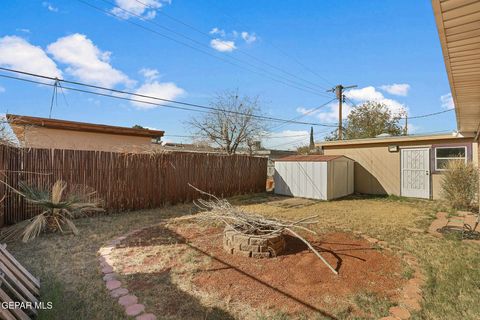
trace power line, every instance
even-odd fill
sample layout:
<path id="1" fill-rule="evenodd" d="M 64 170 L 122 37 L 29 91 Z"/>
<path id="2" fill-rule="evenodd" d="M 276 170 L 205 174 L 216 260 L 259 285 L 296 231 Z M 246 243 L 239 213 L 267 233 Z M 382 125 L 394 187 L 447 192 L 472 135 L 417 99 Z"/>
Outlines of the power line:
<path id="1" fill-rule="evenodd" d="M 268 139 L 286 138 L 297 137 L 303 137 L 306 135 L 304 134 L 300 134 L 298 135 L 286 135 L 276 136 L 264 135 L 259 137 L 260 139 L 264 138 L 263 139 L 267 138 Z M 191 135 L 182 135 L 168 134 L 163 135 L 166 137 L 170 137 L 189 138 L 195 138 L 199 136 Z"/>
<path id="2" fill-rule="evenodd" d="M 336 125 L 332 124 L 326 124 L 306 122 L 294 121 L 274 117 L 245 113 L 236 111 L 224 110 L 212 107 L 166 99 L 153 96 L 145 95 L 119 90 L 81 83 L 81 82 L 70 81 L 31 73 L 0 67 L 0 70 L 2 70 L 45 79 L 69 83 L 72 84 L 118 93 L 130 96 L 137 96 L 154 100 L 158 100 L 203 109 L 201 110 L 183 107 L 169 105 L 157 103 L 109 94 L 63 86 L 63 89 L 81 92 L 118 99 L 159 106 L 176 109 L 208 113 L 204 110 L 225 112 L 226 113 L 248 116 L 259 119 L 281 122 L 288 122 L 300 124 L 312 125 L 326 127 L 332 127 Z M 2 77 L 49 86 L 55 86 L 53 84 L 16 77 L 4 75 L 0 75 Z"/>
<path id="3" fill-rule="evenodd" d="M 269 148 L 272 149 L 281 146 L 304 142 L 307 138 L 308 140 L 308 134 L 306 134 L 304 139 L 301 139 L 293 141 L 280 144 L 276 145 L 275 145 Z M 322 134 L 326 133 L 330 133 L 332 131 L 330 130 L 326 131 L 324 131 L 314 134 L 314 137 L 316 137 Z"/>
<path id="4" fill-rule="evenodd" d="M 63 89 L 84 93 L 86 93 L 100 96 L 124 100 L 158 106 L 175 109 L 190 111 L 200 112 L 205 113 L 209 112 L 201 110 L 182 107 L 163 104 L 149 102 L 130 98 L 118 96 L 97 92 L 64 86 Z M 33 80 L 0 74 L 0 77 L 16 80 L 37 84 L 47 86 L 53 87 L 54 84 L 47 83 Z"/>
<path id="5" fill-rule="evenodd" d="M 309 67 L 300 60 L 294 56 L 288 53 L 284 50 L 270 42 L 264 40 L 262 41 L 278 51 L 280 53 L 289 58 L 304 69 L 305 70 L 316 76 L 329 86 L 330 86 L 334 85 L 327 79 L 311 68 Z M 222 14 L 231 19 L 236 21 L 238 25 L 239 26 L 245 29 L 252 29 L 242 24 L 243 23 L 238 24 L 238 19 L 222 10 Z M 163 13 L 161 10 L 158 12 Z M 137 1 L 138 3 L 138 0 L 134 0 Z M 217 8 L 219 8 L 218 5 Z"/>
<path id="6" fill-rule="evenodd" d="M 230 56 L 230 59 L 237 61 L 237 62 L 249 65 L 256 69 L 261 70 L 261 73 L 251 68 L 247 68 L 228 59 L 214 55 L 209 52 L 159 32 L 160 31 L 155 30 L 130 20 L 130 19 L 120 17 L 110 12 L 83 0 L 76 0 L 79 2 L 98 11 L 102 12 L 117 19 L 119 19 L 140 28 L 162 37 L 170 40 L 187 47 L 237 67 L 262 76 L 290 87 L 320 96 L 326 97 L 326 95 L 319 93 L 317 89 L 297 82 L 276 74 L 272 75 L 272 73 L 251 63 Z M 203 47 L 207 47 L 211 51 L 210 47 L 198 41 L 159 24 L 153 21 L 144 19 L 145 18 L 125 9 L 118 7 L 120 9 L 136 17 L 145 22 L 153 24 L 161 28 L 178 35 Z M 101 1 L 108 2 L 106 0 Z"/>
<path id="7" fill-rule="evenodd" d="M 54 102 L 56 106 L 58 106 L 58 102 L 57 91 L 58 85 L 59 83 L 57 79 L 54 83 L 53 88 L 53 89 L 50 106 L 49 114 L 49 118 L 51 118 L 54 104 Z"/>
<path id="8" fill-rule="evenodd" d="M 415 116 L 411 116 L 399 117 L 399 119 L 409 119 L 407 120 L 423 118 L 427 117 L 434 116 L 450 112 L 456 110 L 454 109 L 448 109 L 446 110 L 445 110 L 437 112 L 425 114 Z M 345 97 L 351 104 L 354 107 L 359 107 L 354 103 L 347 97 Z"/>
<path id="9" fill-rule="evenodd" d="M 409 116 L 408 118 L 409 120 L 414 119 L 423 118 L 437 115 L 449 112 L 454 111 L 454 109 L 448 109 L 443 111 L 432 113 L 426 114 L 415 116 Z M 404 119 L 405 117 L 401 118 Z"/>
<path id="10" fill-rule="evenodd" d="M 295 117 L 290 120 L 296 121 L 306 116 L 311 114 L 316 111 L 326 106 L 334 100 L 337 98 L 333 98 L 333 99 L 319 106 L 314 108 L 303 114 Z M 270 129 L 270 130 L 282 128 L 288 124 L 280 124 L 271 128 Z"/>
<path id="11" fill-rule="evenodd" d="M 283 73 L 305 82 L 318 87 L 325 89 L 325 87 L 320 86 L 313 82 L 300 77 L 290 72 L 276 66 L 251 54 L 246 51 L 229 44 L 228 42 L 224 44 L 232 49 L 237 49 L 237 51 L 242 53 L 247 56 L 266 65 Z M 192 25 L 185 22 L 166 13 L 162 10 L 156 10 L 157 8 L 138 0 L 134 0 L 146 8 L 149 8 L 174 21 L 187 27 L 212 40 L 217 39 L 208 33 L 201 30 Z M 114 6 L 119 7 L 107 0 L 101 0 L 107 2 Z M 127 11 L 129 11 L 125 9 L 119 8 Z"/>

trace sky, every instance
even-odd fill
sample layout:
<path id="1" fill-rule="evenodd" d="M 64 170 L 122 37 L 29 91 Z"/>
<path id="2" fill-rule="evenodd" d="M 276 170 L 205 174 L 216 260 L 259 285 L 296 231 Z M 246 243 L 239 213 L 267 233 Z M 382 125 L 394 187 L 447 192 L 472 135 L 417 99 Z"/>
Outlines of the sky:
<path id="1" fill-rule="evenodd" d="M 405 109 L 411 117 L 454 108 L 431 5 L 429 0 L 365 1 L 321 1 L 299 0 L 295 1 L 253 0 L 232 1 L 196 0 L 58 0 L 44 1 L 18 0 L 0 2 L 0 66 L 109 88 L 208 106 L 216 95 L 226 90 L 238 90 L 240 95 L 259 96 L 263 113 L 268 116 L 331 125 L 338 121 L 338 107 L 328 90 L 338 84 L 358 86 L 345 92 L 344 118 L 354 106 L 368 100 L 384 102 L 394 113 Z M 203 114 L 191 111 L 179 110 L 60 89 L 52 111 L 52 118 L 124 126 L 140 125 L 165 131 L 165 140 L 188 143 L 192 132 L 186 121 Z M 0 112 L 43 117 L 49 117 L 53 88 L 0 77 Z M 309 125 L 269 122 L 270 131 L 263 142 L 266 147 L 289 149 L 308 143 Z M 435 116 L 409 121 L 409 133 L 416 134 L 456 130 L 454 111 Z M 321 140 L 332 128 L 328 126 L 314 126 L 315 140 Z M 0 74 L 19 76 L 2 71 Z"/>

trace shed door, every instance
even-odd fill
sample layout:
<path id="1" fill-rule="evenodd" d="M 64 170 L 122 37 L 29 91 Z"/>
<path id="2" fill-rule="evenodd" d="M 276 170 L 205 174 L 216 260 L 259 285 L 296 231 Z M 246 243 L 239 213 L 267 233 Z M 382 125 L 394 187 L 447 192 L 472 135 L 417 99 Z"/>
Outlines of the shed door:
<path id="1" fill-rule="evenodd" d="M 430 198 L 430 173 L 429 148 L 420 148 L 416 149 L 401 149 L 401 195 L 407 197 L 426 198 Z"/>

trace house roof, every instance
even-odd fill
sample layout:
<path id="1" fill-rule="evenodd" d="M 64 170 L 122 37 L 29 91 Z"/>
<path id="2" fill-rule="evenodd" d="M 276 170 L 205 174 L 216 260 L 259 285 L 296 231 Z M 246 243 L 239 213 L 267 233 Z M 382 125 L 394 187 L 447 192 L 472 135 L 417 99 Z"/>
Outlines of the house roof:
<path id="1" fill-rule="evenodd" d="M 474 132 L 478 131 L 480 123 L 480 1 L 476 0 L 432 0 L 432 4 L 436 21 L 452 95 L 454 101 L 457 123 L 457 127 L 460 132 Z"/>
<path id="2" fill-rule="evenodd" d="M 342 140 L 330 141 L 326 141 L 316 144 L 319 146 L 325 147 L 334 146 L 349 146 L 367 144 L 381 144 L 390 143 L 413 142 L 424 141 L 426 142 L 434 140 L 447 140 L 467 138 L 473 138 L 473 134 L 467 134 L 463 135 L 456 133 L 449 134 L 443 134 L 421 135 L 397 136 L 382 137 L 362 139 Z"/>
<path id="3" fill-rule="evenodd" d="M 63 120 L 46 118 L 7 114 L 6 116 L 8 121 L 11 125 L 30 126 L 42 127 L 51 129 L 55 129 L 79 131 L 112 134 L 147 137 L 160 137 L 164 135 L 164 131 L 156 130 L 134 128 L 88 123 Z"/>
<path id="4" fill-rule="evenodd" d="M 345 156 L 339 155 L 292 155 L 291 156 L 283 157 L 275 160 L 276 162 L 281 161 L 280 162 L 284 161 L 293 162 L 325 162 L 333 160 L 344 157 Z"/>

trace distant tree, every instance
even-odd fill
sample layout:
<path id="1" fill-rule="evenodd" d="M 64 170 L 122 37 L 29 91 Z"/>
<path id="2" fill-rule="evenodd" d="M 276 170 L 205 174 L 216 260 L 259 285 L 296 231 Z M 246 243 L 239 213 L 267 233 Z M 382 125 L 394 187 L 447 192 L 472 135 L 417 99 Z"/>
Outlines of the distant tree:
<path id="1" fill-rule="evenodd" d="M 297 147 L 296 152 L 297 150 L 297 154 L 302 155 L 306 155 L 310 153 L 310 149 L 311 150 L 309 145 L 303 145 L 305 146 L 301 146 Z"/>
<path id="2" fill-rule="evenodd" d="M 313 150 L 315 147 L 314 136 L 313 131 L 313 127 L 311 127 L 310 134 L 310 141 L 309 146 L 310 150 Z"/>
<path id="3" fill-rule="evenodd" d="M 310 145 L 304 145 L 306 146 L 301 146 L 297 147 L 296 152 L 297 150 L 297 154 L 301 155 L 316 154 L 322 154 L 322 150 L 316 147 L 315 146 L 312 150 L 310 147 Z"/>
<path id="4" fill-rule="evenodd" d="M 132 128 L 137 129 L 145 129 L 143 126 L 136 124 L 132 126 Z"/>
<path id="5" fill-rule="evenodd" d="M 238 91 L 225 91 L 217 95 L 210 104 L 215 110 L 205 114 L 204 116 L 191 118 L 187 123 L 193 130 L 198 138 L 208 140 L 222 148 L 227 154 L 235 154 L 239 147 L 251 149 L 254 141 L 259 141 L 261 136 L 265 131 L 265 124 L 263 120 L 252 116 L 252 115 L 261 113 L 259 97 L 239 96 Z"/>
<path id="6" fill-rule="evenodd" d="M 400 121 L 404 116 L 404 112 L 394 114 L 385 104 L 373 101 L 368 101 L 354 108 L 347 118 L 343 127 L 343 135 L 344 139 L 351 139 L 372 138 L 382 134 L 388 134 L 394 136 L 404 135 L 404 128 L 400 125 Z M 338 140 L 338 130 L 336 130 L 326 137 L 325 140 Z"/>
<path id="7" fill-rule="evenodd" d="M 0 144 L 4 145 L 15 146 L 20 146 L 20 143 L 17 138 L 9 124 L 6 117 L 4 116 L 0 118 Z"/>

